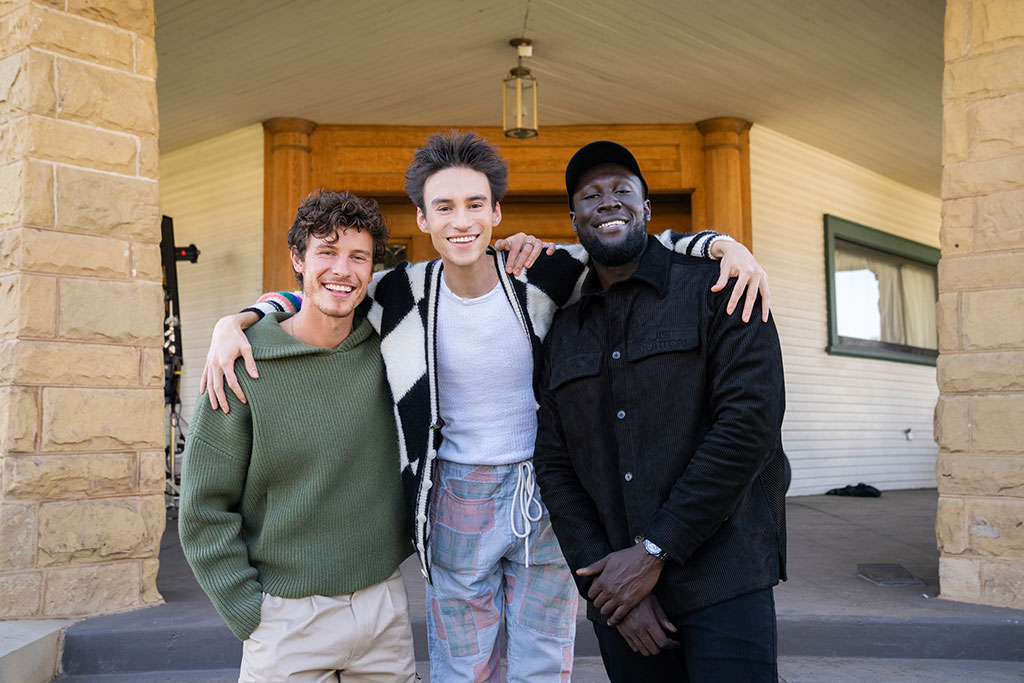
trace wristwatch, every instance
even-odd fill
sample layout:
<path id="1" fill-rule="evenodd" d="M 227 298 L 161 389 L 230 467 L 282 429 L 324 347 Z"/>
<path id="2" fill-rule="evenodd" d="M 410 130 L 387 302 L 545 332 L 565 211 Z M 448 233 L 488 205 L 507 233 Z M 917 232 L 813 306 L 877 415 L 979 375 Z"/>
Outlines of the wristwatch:
<path id="1" fill-rule="evenodd" d="M 643 539 L 643 546 L 646 553 L 653 556 L 662 561 L 666 561 L 669 557 L 668 553 L 655 543 L 648 539 Z"/>

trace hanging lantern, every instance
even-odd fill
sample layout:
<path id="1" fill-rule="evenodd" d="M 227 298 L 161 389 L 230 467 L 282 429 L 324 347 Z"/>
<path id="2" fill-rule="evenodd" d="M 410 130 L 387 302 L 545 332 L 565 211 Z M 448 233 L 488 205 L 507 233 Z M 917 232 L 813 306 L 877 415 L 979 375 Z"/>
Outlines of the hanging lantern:
<path id="1" fill-rule="evenodd" d="M 511 69 L 503 82 L 502 94 L 504 134 L 508 137 L 523 139 L 538 136 L 537 113 L 537 81 L 528 68 L 523 65 L 523 58 L 532 56 L 532 42 L 525 38 L 514 38 L 508 42 L 517 48 L 517 65 Z"/>

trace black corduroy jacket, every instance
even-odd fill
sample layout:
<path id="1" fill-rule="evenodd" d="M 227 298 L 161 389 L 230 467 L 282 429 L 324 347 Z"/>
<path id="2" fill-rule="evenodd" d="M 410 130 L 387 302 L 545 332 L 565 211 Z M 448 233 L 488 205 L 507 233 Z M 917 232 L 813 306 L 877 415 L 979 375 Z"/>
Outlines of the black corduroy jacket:
<path id="1" fill-rule="evenodd" d="M 542 495 L 569 566 L 573 571 L 647 537 L 668 552 L 669 558 L 654 591 L 670 618 L 775 584 L 786 576 L 783 462 L 780 432 L 785 402 L 781 352 L 774 323 L 760 324 L 760 305 L 756 306 L 750 324 L 724 312 L 732 285 L 717 294 L 710 291 L 719 274 L 715 263 L 676 254 L 651 239 L 633 276 L 602 291 L 595 271 L 585 279 L 580 302 L 557 313 L 545 344 L 546 360 L 540 386 L 540 423 L 534 460 Z M 581 593 L 585 595 L 591 579 L 576 576 Z M 590 604 L 587 616 L 603 622 L 605 618 Z"/>

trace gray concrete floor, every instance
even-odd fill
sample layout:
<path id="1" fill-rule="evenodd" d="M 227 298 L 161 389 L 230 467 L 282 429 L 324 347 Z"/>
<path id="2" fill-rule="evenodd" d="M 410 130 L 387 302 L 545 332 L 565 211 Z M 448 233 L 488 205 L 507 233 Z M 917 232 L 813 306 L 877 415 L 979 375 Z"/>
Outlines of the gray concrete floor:
<path id="1" fill-rule="evenodd" d="M 780 635 L 780 673 L 787 683 L 842 681 L 1023 681 L 1024 677 L 1024 612 L 945 601 L 936 595 L 938 555 L 935 545 L 934 520 L 937 498 L 935 490 L 885 491 L 880 499 L 811 496 L 788 499 L 789 580 L 775 589 Z M 66 639 L 66 665 L 103 652 L 103 667 L 60 677 L 62 683 L 112 681 L 151 683 L 162 681 L 206 683 L 231 680 L 239 647 L 196 584 L 178 548 L 172 524 L 164 540 L 158 584 L 167 604 L 145 610 L 85 620 L 71 628 Z M 606 682 L 591 628 L 581 612 L 578 628 L 575 681 L 582 683 Z M 921 586 L 881 587 L 857 577 L 859 563 L 899 563 L 924 582 Z M 428 672 L 423 641 L 424 587 L 414 560 L 404 565 L 422 673 Z M 86 675 L 117 671 L 163 671 L 124 677 Z M 206 671 L 179 671 L 194 668 L 201 662 Z"/>

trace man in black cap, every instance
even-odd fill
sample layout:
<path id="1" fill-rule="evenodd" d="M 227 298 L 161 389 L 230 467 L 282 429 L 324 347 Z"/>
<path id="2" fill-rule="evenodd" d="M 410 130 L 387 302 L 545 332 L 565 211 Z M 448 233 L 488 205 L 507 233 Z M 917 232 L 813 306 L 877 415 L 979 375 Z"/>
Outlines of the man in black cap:
<path id="1" fill-rule="evenodd" d="M 602 140 L 580 148 L 566 167 L 566 183 L 574 229 L 594 263 L 578 303 L 557 313 L 547 339 L 535 460 L 537 477 L 558 538 L 594 624 L 605 665 L 612 681 L 773 681 L 777 680 L 775 616 L 772 587 L 785 577 L 784 467 L 780 432 L 784 408 L 783 369 L 775 324 L 748 325 L 724 312 L 732 285 L 712 291 L 718 269 L 702 260 L 671 251 L 645 233 L 652 212 L 645 180 L 633 155 L 623 146 Z"/>

